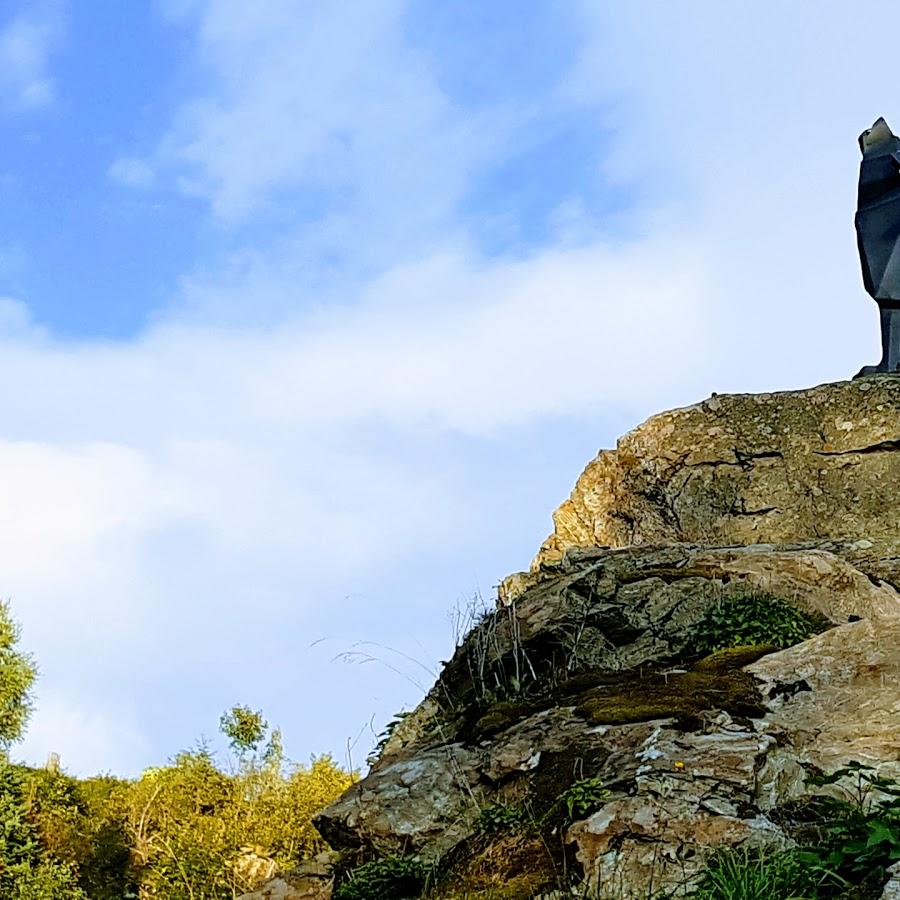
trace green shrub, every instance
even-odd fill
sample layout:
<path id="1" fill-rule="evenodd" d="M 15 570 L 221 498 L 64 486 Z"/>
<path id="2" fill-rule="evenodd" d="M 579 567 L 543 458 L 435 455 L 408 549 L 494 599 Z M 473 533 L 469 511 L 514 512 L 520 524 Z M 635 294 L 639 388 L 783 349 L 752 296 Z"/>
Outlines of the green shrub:
<path id="1" fill-rule="evenodd" d="M 489 804 L 481 808 L 476 825 L 478 831 L 484 833 L 495 833 L 515 830 L 522 827 L 527 821 L 526 811 L 521 806 L 498 803 L 499 804 Z"/>
<path id="2" fill-rule="evenodd" d="M 880 777 L 873 768 L 858 762 L 852 762 L 832 774 L 809 777 L 808 784 L 817 787 L 830 786 L 838 795 L 816 795 L 805 798 L 801 829 L 793 834 L 802 846 L 787 852 L 765 852 L 732 849 L 713 854 L 695 898 L 702 900 L 803 900 L 807 898 L 880 898 L 889 867 L 900 860 L 900 783 Z"/>
<path id="3" fill-rule="evenodd" d="M 793 646 L 824 630 L 830 624 L 821 616 L 808 614 L 795 608 L 783 600 L 763 593 L 748 593 L 724 599 L 709 609 L 697 625 L 695 648 L 701 654 L 738 646 L 767 645 L 782 648 Z"/>
<path id="4" fill-rule="evenodd" d="M 0 896 L 14 900 L 87 900 L 87 896 L 78 888 L 75 869 L 68 863 L 56 858 L 42 845 L 39 825 L 29 793 L 29 769 L 4 763 L 0 767 Z M 56 798 L 59 803 L 70 799 L 60 794 Z"/>
<path id="5" fill-rule="evenodd" d="M 261 714 L 246 707 L 234 707 L 221 719 L 221 731 L 230 739 L 237 758 L 231 760 L 230 772 L 223 771 L 205 747 L 179 754 L 171 764 L 146 770 L 127 792 L 124 823 L 132 853 L 132 866 L 142 899 L 192 897 L 202 900 L 226 900 L 261 887 L 271 863 L 283 871 L 325 849 L 326 845 L 312 824 L 312 817 L 353 783 L 355 776 L 340 769 L 328 755 L 312 760 L 309 766 L 285 766 L 280 734 L 276 729 L 266 737 L 268 728 Z"/>
<path id="6" fill-rule="evenodd" d="M 815 897 L 818 884 L 820 880 L 813 869 L 802 861 L 795 852 L 772 852 L 768 853 L 743 849 L 728 849 L 715 854 L 710 860 L 699 889 L 693 896 L 698 900 L 803 900 Z"/>
<path id="7" fill-rule="evenodd" d="M 220 717 L 220 732 L 229 739 L 232 750 L 240 756 L 256 751 L 266 734 L 268 726 L 260 711 L 255 711 L 246 706 L 236 705 Z"/>
<path id="8" fill-rule="evenodd" d="M 40 861 L 34 868 L 28 865 L 15 867 L 7 873 L 11 877 L 9 892 L 2 895 L 9 900 L 91 900 L 78 886 L 75 874 L 69 866 L 50 860 Z"/>
<path id="9" fill-rule="evenodd" d="M 348 879 L 334 891 L 334 900 L 399 900 L 403 898 L 419 896 L 427 883 L 427 869 L 417 858 L 389 856 L 362 865 L 352 870 Z"/>

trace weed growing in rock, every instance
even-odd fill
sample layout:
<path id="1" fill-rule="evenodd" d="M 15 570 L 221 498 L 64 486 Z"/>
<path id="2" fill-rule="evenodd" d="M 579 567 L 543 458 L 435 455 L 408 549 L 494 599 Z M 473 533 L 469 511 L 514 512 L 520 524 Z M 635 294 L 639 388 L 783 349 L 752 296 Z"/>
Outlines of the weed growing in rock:
<path id="1" fill-rule="evenodd" d="M 824 796 L 816 798 L 821 817 L 817 827 L 819 839 L 815 846 L 805 849 L 803 857 L 809 866 L 832 876 L 845 885 L 871 881 L 883 882 L 887 877 L 887 869 L 900 860 L 900 786 L 895 781 L 879 777 L 871 766 L 854 761 L 829 775 L 815 776 L 807 780 L 813 786 L 837 785 L 848 778 L 852 780 L 852 787 L 842 789 L 842 797 Z M 875 800 L 879 793 L 889 799 Z"/>
<path id="2" fill-rule="evenodd" d="M 725 598 L 708 610 L 697 626 L 695 649 L 702 654 L 733 647 L 751 645 L 769 645 L 781 649 L 795 645 L 824 630 L 829 624 L 824 617 L 805 613 L 781 599 L 762 593 L 753 592 Z"/>
<path id="3" fill-rule="evenodd" d="M 691 896 L 699 900 L 821 900 L 828 898 L 871 900 L 881 897 L 890 867 L 900 860 L 900 786 L 896 781 L 878 776 L 874 768 L 858 762 L 852 762 L 830 774 L 813 776 L 806 781 L 812 787 L 831 787 L 838 795 L 812 795 L 783 808 L 781 819 L 800 847 L 786 852 L 767 852 L 738 849 L 723 850 L 711 858 L 698 892 Z M 785 812 L 793 822 L 783 821 Z"/>
<path id="4" fill-rule="evenodd" d="M 478 831 L 484 833 L 495 833 L 516 830 L 523 827 L 528 821 L 528 816 L 526 811 L 522 806 L 499 803 L 483 806 L 480 810 L 476 826 Z"/>
<path id="5" fill-rule="evenodd" d="M 515 603 L 512 603 L 483 617 L 470 634 L 468 653 L 468 665 L 473 684 L 481 701 L 489 703 L 520 695 L 528 682 L 536 683 L 538 679 L 522 641 Z"/>
<path id="6" fill-rule="evenodd" d="M 387 856 L 361 865 L 352 870 L 347 880 L 335 889 L 333 896 L 335 900 L 396 900 L 396 898 L 419 896 L 426 886 L 428 872 L 423 863 L 414 857 Z"/>
<path id="7" fill-rule="evenodd" d="M 565 806 L 567 817 L 567 821 L 571 822 L 588 815 L 595 811 L 604 803 L 609 796 L 609 792 L 598 778 L 588 778 L 575 782 L 559 796 L 559 804 Z"/>
<path id="8" fill-rule="evenodd" d="M 821 880 L 794 852 L 772 852 L 766 853 L 739 848 L 732 848 L 715 854 L 711 859 L 698 891 L 692 896 L 697 900 L 806 900 L 815 897 L 818 884 Z"/>
<path id="9" fill-rule="evenodd" d="M 402 724 L 405 719 L 412 714 L 412 711 L 402 710 L 395 715 L 388 723 L 385 728 L 378 736 L 378 740 L 375 747 L 368 756 L 366 760 L 367 764 L 371 766 L 375 764 L 398 726 Z"/>

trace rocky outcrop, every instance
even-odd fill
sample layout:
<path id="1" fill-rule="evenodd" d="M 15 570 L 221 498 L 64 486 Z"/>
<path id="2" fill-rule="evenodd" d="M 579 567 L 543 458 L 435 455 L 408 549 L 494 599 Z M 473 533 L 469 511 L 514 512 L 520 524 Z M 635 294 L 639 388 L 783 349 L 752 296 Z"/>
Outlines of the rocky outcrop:
<path id="1" fill-rule="evenodd" d="M 534 559 L 533 569 L 558 562 L 569 547 L 693 542 L 716 545 L 778 543 L 814 540 L 867 541 L 870 561 L 885 560 L 880 577 L 891 577 L 900 584 L 900 507 L 895 498 L 900 475 L 900 377 L 879 376 L 798 391 L 756 395 L 715 395 L 699 404 L 657 415 L 620 439 L 616 449 L 601 452 L 585 469 L 568 500 L 554 513 L 554 530 Z"/>
<path id="2" fill-rule="evenodd" d="M 660 890 L 683 896 L 697 886 L 711 852 L 724 846 L 789 847 L 794 839 L 783 810 L 808 789 L 806 776 L 860 759 L 889 777 L 900 777 L 900 557 L 900 507 L 895 496 L 900 460 L 900 379 L 887 376 L 786 394 L 718 398 L 651 419 L 587 467 L 530 572 L 506 579 L 496 608 L 467 635 L 420 706 L 396 728 L 370 773 L 318 816 L 315 824 L 330 843 L 352 855 L 414 854 L 441 872 L 435 896 L 550 897 L 573 879 L 603 897 L 645 897 Z M 738 646 L 711 653 L 702 635 L 720 609 L 750 604 L 773 597 L 802 614 L 809 627 L 792 647 Z M 504 831 L 493 828 L 497 812 L 529 827 Z"/>
<path id="3" fill-rule="evenodd" d="M 695 884 L 710 848 L 723 844 L 790 844 L 790 838 L 769 816 L 769 811 L 803 791 L 804 763 L 836 765 L 861 756 L 880 764 L 898 759 L 890 704 L 896 701 L 894 636 L 900 637 L 900 597 L 892 586 L 874 581 L 826 549 L 764 546 L 724 548 L 674 545 L 585 552 L 486 620 L 468 636 L 421 707 L 415 729 L 395 732 L 395 740 L 367 776 L 318 817 L 316 825 L 331 844 L 349 849 L 418 855 L 432 862 L 459 855 L 479 840 L 479 811 L 493 803 L 528 802 L 536 817 L 544 816 L 571 781 L 597 777 L 610 791 L 609 799 L 590 815 L 559 826 L 563 856 L 544 860 L 548 881 L 566 856 L 592 886 L 657 884 L 684 891 Z M 759 647 L 700 659 L 691 646 L 700 620 L 718 602 L 764 590 L 788 598 L 797 608 L 824 617 L 833 628 L 791 650 L 769 653 Z M 878 634 L 888 637 L 879 650 Z"/>
<path id="4" fill-rule="evenodd" d="M 803 770 L 796 763 L 781 772 L 777 785 L 769 777 L 778 760 L 777 737 L 755 724 L 739 724 L 723 713 L 709 716 L 700 730 L 687 734 L 663 720 L 620 761 L 625 771 L 617 772 L 620 790 L 594 814 L 570 827 L 566 836 L 577 845 L 577 858 L 584 871 L 589 890 L 611 896 L 640 895 L 640 890 L 654 884 L 684 891 L 696 885 L 710 847 L 733 845 L 770 848 L 792 846 L 792 840 L 766 816 L 779 802 L 803 790 Z"/>

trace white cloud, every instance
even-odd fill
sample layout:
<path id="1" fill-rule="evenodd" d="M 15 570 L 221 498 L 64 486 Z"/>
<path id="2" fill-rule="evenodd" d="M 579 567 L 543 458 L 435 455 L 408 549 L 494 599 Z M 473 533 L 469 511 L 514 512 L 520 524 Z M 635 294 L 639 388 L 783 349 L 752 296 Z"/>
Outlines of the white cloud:
<path id="1" fill-rule="evenodd" d="M 590 38 L 565 88 L 567 96 L 591 104 L 606 97 L 617 125 L 613 152 L 605 159 L 604 175 L 658 200 L 668 198 L 666 218 L 643 217 L 643 227 L 653 236 L 691 232 L 709 261 L 708 327 L 716 340 L 703 362 L 722 386 L 770 387 L 845 377 L 878 355 L 876 310 L 862 290 L 853 226 L 859 154 L 855 137 L 881 113 L 900 125 L 900 111 L 891 59 L 871 50 L 871 21 L 889 31 L 900 23 L 900 14 L 888 4 L 875 4 L 864 17 L 857 9 L 830 7 L 811 15 L 805 6 L 764 2 L 740 10 L 701 0 L 677 5 L 651 2 L 628 5 L 582 4 Z"/>
<path id="2" fill-rule="evenodd" d="M 394 258 L 410 258 L 441 234 L 466 188 L 473 170 L 504 144 L 522 111 L 504 107 L 478 115 L 457 110 L 438 85 L 429 61 L 405 41 L 402 28 L 407 1 L 296 4 L 282 0 L 250 5 L 232 0 L 209 0 L 195 4 L 192 17 L 179 16 L 196 27 L 199 58 L 209 76 L 208 89 L 187 100 L 147 165 L 171 179 L 185 193 L 205 200 L 220 223 L 240 226 L 262 211 L 294 225 L 293 251 L 304 256 L 308 271 L 339 254 L 342 267 L 372 270 Z"/>
<path id="3" fill-rule="evenodd" d="M 62 344 L 34 331 L 17 305 L 0 306 L 0 381 L 19 389 L 0 392 L 0 472 L 10 473 L 0 496 L 0 588 L 25 626 L 24 643 L 50 664 L 40 687 L 65 736 L 26 745 L 32 755 L 53 748 L 74 761 L 81 732 L 94 726 L 78 711 L 67 725 L 66 679 L 78 710 L 101 708 L 108 692 L 132 698 L 135 731 L 155 733 L 148 707 L 160 697 L 191 697 L 168 706 L 183 712 L 231 690 L 286 692 L 297 729 L 324 677 L 306 642 L 365 613 L 341 597 L 361 588 L 401 597 L 395 608 L 371 611 L 369 621 L 410 632 L 421 597 L 455 596 L 469 571 L 449 586 L 406 569 L 439 557 L 448 564 L 470 543 L 498 554 L 521 496 L 552 480 L 568 486 L 578 474 L 547 460 L 523 477 L 505 470 L 521 441 L 573 422 L 590 423 L 601 443 L 611 420 L 633 423 L 652 411 L 721 391 L 786 388 L 847 376 L 876 353 L 876 321 L 859 284 L 852 229 L 857 133 L 879 113 L 891 113 L 892 60 L 866 54 L 864 28 L 839 12 L 815 18 L 769 3 L 742 15 L 712 4 L 583 5 L 591 39 L 561 92 L 565 103 L 606 104 L 614 139 L 602 176 L 636 190 L 630 238 L 600 239 L 576 198 L 559 209 L 560 237 L 525 257 L 485 259 L 468 244 L 452 212 L 483 155 L 502 149 L 509 124 L 464 116 L 436 89 L 427 64 L 403 43 L 395 4 L 358 4 L 348 30 L 346 7 L 249 4 L 216 0 L 196 8 L 200 47 L 216 87 L 183 109 L 156 157 L 113 164 L 112 177 L 139 182 L 158 168 L 182 175 L 223 222 L 246 223 L 261 206 L 288 204 L 303 190 L 328 194 L 308 231 L 290 217 L 276 240 L 244 246 L 221 267 L 209 261 L 185 278 L 179 301 L 133 342 Z M 347 678 L 330 721 L 316 722 L 316 747 L 337 749 L 363 705 Z M 77 766 L 125 768 L 148 747 L 157 761 L 172 749 L 138 737 Z M 487 446 L 504 461 L 486 485 L 465 480 Z M 316 252 L 325 246 L 342 252 L 339 278 L 325 282 Z M 535 521 L 536 539 L 517 562 L 524 567 L 564 487 Z M 49 713 L 39 728 L 52 737 L 57 726 Z"/>
<path id="4" fill-rule="evenodd" d="M 43 107 L 51 103 L 55 96 L 55 83 L 48 70 L 49 55 L 56 38 L 57 28 L 55 22 L 48 19 L 22 15 L 13 19 L 0 30 L 0 101 L 12 109 L 29 110 Z"/>
<path id="5" fill-rule="evenodd" d="M 615 402 L 614 395 L 598 396 L 595 386 L 628 377 L 628 403 L 658 391 L 660 374 L 683 364 L 709 339 L 703 331 L 706 259 L 688 242 L 615 247 L 599 242 L 577 248 L 549 249 L 526 260 L 485 262 L 458 247 L 387 272 L 364 288 L 353 303 L 284 320 L 280 325 L 258 330 L 215 330 L 206 325 L 161 324 L 133 345 L 9 346 L 0 360 L 0 376 L 28 385 L 29 433 L 111 441 L 230 438 L 249 429 L 290 428 L 301 434 L 373 421 L 390 426 L 436 428 L 477 435 L 544 417 L 579 413 Z M 273 284 L 254 280 L 235 289 L 246 297 L 290 288 L 276 280 Z M 15 397 L 0 397 L 0 414 L 27 415 Z M 226 292 L 228 286 L 213 281 L 191 286 L 195 292 Z"/>
<path id="6" fill-rule="evenodd" d="M 702 312 L 691 299 L 702 293 L 702 260 L 683 247 L 631 250 L 596 246 L 547 252 L 515 264 L 479 262 L 457 249 L 386 274 L 364 291 L 352 307 L 335 308 L 258 332 L 214 332 L 203 326 L 161 325 L 131 345 L 60 345 L 49 339 L 8 341 L 0 349 L 0 380 L 22 390 L 0 394 L 0 419 L 8 424 L 0 452 L 0 596 L 9 597 L 24 627 L 23 644 L 50 664 L 37 691 L 39 698 L 57 696 L 66 684 L 86 710 L 126 693 L 136 708 L 210 675 L 226 685 L 221 667 L 240 657 L 241 691 L 264 690 L 267 627 L 249 643 L 245 614 L 255 623 L 320 620 L 347 627 L 339 607 L 326 611 L 321 598 L 344 594 L 379 570 L 399 571 L 414 559 L 450 553 L 468 541 L 473 498 L 459 494 L 460 465 L 446 442 L 476 440 L 544 418 L 585 415 L 640 398 L 658 397 L 661 370 L 674 398 L 693 380 L 687 360 L 703 346 Z M 53 748 L 80 771 L 82 751 L 70 746 L 78 729 L 66 723 L 59 736 L 25 744 L 28 755 Z M 335 752 L 349 727 L 344 718 L 318 730 Z M 308 681 L 319 662 L 300 658 L 290 677 Z M 55 720 L 40 719 L 39 733 L 54 735 Z M 114 765 L 101 753 L 96 765 Z"/>

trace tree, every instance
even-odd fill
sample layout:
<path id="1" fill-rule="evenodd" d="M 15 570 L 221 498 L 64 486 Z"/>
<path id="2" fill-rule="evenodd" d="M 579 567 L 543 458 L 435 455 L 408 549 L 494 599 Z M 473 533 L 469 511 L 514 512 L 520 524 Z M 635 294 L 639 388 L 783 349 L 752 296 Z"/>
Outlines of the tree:
<path id="1" fill-rule="evenodd" d="M 35 810 L 33 800 L 26 796 L 32 787 L 29 770 L 2 761 L 0 765 L 0 896 L 14 900 L 89 900 L 78 884 L 74 866 L 58 859 L 42 845 L 39 823 L 34 816 Z"/>
<path id="2" fill-rule="evenodd" d="M 11 618 L 8 601 L 0 601 L 0 746 L 6 748 L 22 736 L 33 705 L 31 690 L 37 674 L 37 669 L 30 656 L 16 649 L 20 634 L 19 626 Z"/>
<path id="3" fill-rule="evenodd" d="M 230 711 L 220 717 L 220 730 L 229 740 L 233 751 L 242 757 L 247 753 L 256 751 L 268 728 L 268 724 L 263 717 L 261 711 L 254 711 L 246 706 L 235 705 Z"/>

